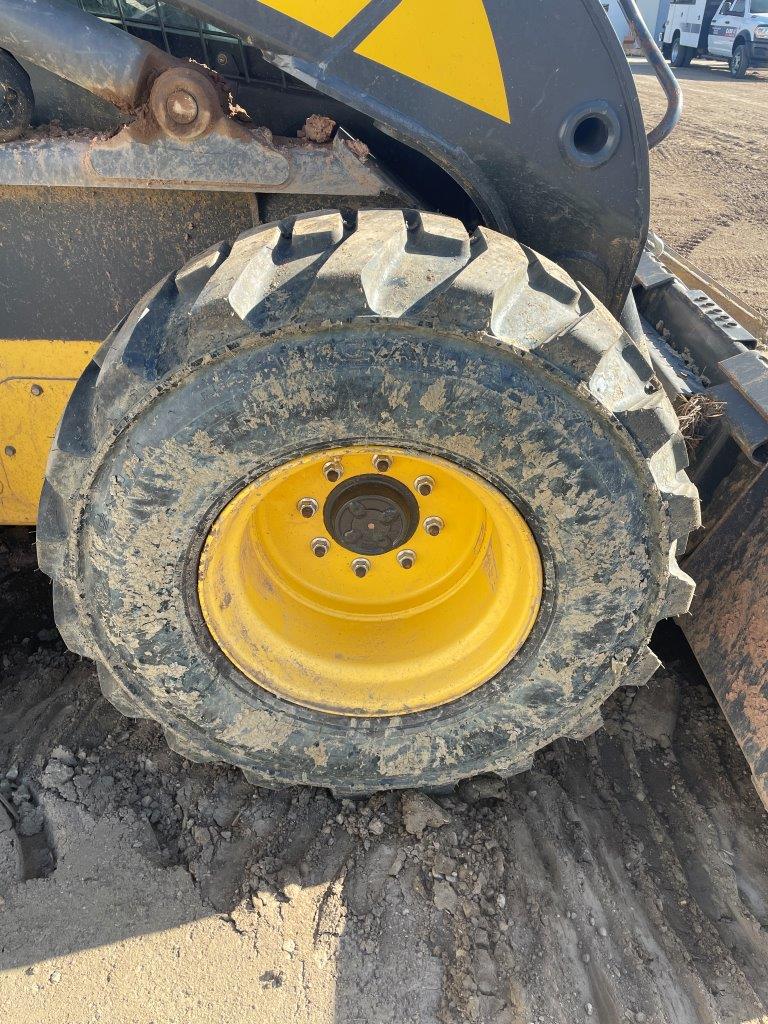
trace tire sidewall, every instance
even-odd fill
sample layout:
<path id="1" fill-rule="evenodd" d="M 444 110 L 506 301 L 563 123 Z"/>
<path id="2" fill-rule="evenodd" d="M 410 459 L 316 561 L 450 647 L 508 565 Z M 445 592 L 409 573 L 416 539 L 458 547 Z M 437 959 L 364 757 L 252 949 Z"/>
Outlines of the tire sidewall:
<path id="1" fill-rule="evenodd" d="M 655 539 L 665 529 L 662 509 L 644 461 L 618 425 L 562 375 L 485 337 L 437 336 L 417 326 L 370 320 L 331 330 L 298 329 L 270 339 L 255 336 L 196 370 L 178 375 L 139 410 L 97 470 L 80 525 L 80 570 L 94 599 L 93 631 L 104 661 L 140 704 L 165 725 L 199 739 L 215 754 L 270 779 L 330 785 L 343 777 L 350 791 L 415 784 L 442 784 L 482 770 L 520 769 L 547 739 L 568 732 L 569 723 L 602 702 L 615 687 L 615 664 L 624 664 L 645 640 L 656 613 L 664 568 Z M 397 718 L 357 719 L 325 715 L 281 700 L 246 679 L 218 652 L 202 622 L 196 592 L 196 563 L 209 526 L 238 488 L 301 452 L 355 442 L 396 444 L 450 458 L 493 482 L 523 511 L 537 539 L 545 567 L 545 603 L 534 632 L 510 665 L 481 688 L 443 707 Z"/>

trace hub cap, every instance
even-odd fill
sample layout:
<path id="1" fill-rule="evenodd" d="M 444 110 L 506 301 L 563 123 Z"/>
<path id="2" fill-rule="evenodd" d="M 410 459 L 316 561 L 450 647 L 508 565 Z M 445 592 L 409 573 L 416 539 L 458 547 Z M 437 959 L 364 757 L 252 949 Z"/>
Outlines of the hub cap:
<path id="1" fill-rule="evenodd" d="M 367 474 L 354 477 L 337 485 L 324 502 L 324 520 L 326 528 L 336 542 L 349 550 L 362 554 L 384 554 L 405 543 L 413 534 L 419 522 L 419 506 L 414 494 L 402 483 L 394 478 Z"/>
<path id="2" fill-rule="evenodd" d="M 542 565 L 533 535 L 516 507 L 485 480 L 446 460 L 391 448 L 357 446 L 316 453 L 289 462 L 248 485 L 224 508 L 210 530 L 200 559 L 198 591 L 202 613 L 211 635 L 225 656 L 252 682 L 294 703 L 336 714 L 379 716 L 415 712 L 452 701 L 486 682 L 510 661 L 532 630 L 541 604 Z"/>

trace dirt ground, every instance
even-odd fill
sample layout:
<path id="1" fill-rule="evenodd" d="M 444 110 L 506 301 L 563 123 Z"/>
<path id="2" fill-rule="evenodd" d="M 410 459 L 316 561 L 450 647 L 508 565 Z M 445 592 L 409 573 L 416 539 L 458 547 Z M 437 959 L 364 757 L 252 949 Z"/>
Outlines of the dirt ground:
<path id="1" fill-rule="evenodd" d="M 65 651 L 52 625 L 46 581 L 36 569 L 30 531 L 0 533 L 0 841 L 0 1021 L 18 1024 L 237 1024 L 265 1021 L 322 1024 L 566 1024 L 590 1019 L 604 1024 L 757 1024 L 768 1021 L 768 824 L 738 748 L 674 628 L 660 630 L 656 646 L 666 665 L 646 688 L 621 690 L 607 709 L 606 728 L 584 743 L 560 742 L 538 756 L 533 770 L 510 781 L 478 780 L 447 796 L 410 793 L 339 802 L 323 790 L 254 790 L 232 769 L 188 763 L 168 750 L 154 724 L 120 718 L 101 697 L 91 665 Z M 663 236 L 762 309 L 768 311 L 766 172 L 768 76 L 733 84 L 723 72 L 685 71 L 687 117 L 677 135 L 653 155 L 655 223 Z M 654 82 L 640 73 L 637 81 L 650 118 L 660 109 Z"/>
<path id="2" fill-rule="evenodd" d="M 651 153 L 652 193 L 652 226 L 662 237 L 719 282 L 730 288 L 768 319 L 768 113 L 768 71 L 750 72 L 744 80 L 732 80 L 725 65 L 697 61 L 689 68 L 678 71 L 685 99 L 682 120 L 673 134 Z M 633 71 L 648 125 L 656 124 L 664 111 L 664 98 L 653 74 L 641 62 L 632 62 Z"/>

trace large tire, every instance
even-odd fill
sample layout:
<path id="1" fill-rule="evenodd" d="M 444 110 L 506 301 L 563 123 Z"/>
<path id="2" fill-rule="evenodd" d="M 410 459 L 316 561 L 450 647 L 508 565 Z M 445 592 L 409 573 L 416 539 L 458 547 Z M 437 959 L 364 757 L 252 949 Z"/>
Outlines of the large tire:
<path id="1" fill-rule="evenodd" d="M 525 769 L 538 749 L 560 736 L 584 737 L 600 725 L 600 705 L 619 684 L 643 684 L 658 664 L 647 643 L 657 620 L 687 611 L 694 586 L 675 561 L 699 521 L 697 494 L 683 472 L 687 459 L 676 416 L 645 359 L 607 310 L 556 266 L 505 236 L 480 228 L 471 237 L 457 221 L 428 213 L 362 210 L 353 222 L 331 210 L 257 228 L 200 255 L 145 296 L 84 372 L 63 417 L 48 466 L 38 526 L 39 565 L 53 578 L 57 623 L 69 647 L 96 661 L 104 694 L 124 713 L 160 721 L 173 748 L 194 760 L 223 760 L 242 767 L 256 783 L 317 783 L 348 794 L 419 785 L 442 786 L 485 771 L 507 775 Z M 208 526 L 238 488 L 296 454 L 352 440 L 434 452 L 484 477 L 524 510 L 544 561 L 544 595 L 538 622 L 521 651 L 494 678 L 449 704 L 401 716 L 363 718 L 329 714 L 286 701 L 245 679 L 219 651 L 202 623 L 196 585 L 197 563 Z"/>

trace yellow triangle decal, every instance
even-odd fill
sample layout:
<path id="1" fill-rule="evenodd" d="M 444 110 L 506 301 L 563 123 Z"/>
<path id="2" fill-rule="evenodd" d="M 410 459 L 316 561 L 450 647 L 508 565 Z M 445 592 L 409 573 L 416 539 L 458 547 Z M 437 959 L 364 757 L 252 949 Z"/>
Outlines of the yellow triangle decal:
<path id="1" fill-rule="evenodd" d="M 263 4 L 312 28 L 328 35 L 334 36 L 344 27 L 366 6 L 369 0 L 260 0 Z"/>
<path id="2" fill-rule="evenodd" d="M 483 0 L 403 0 L 356 49 L 357 53 L 508 123 L 510 117 L 505 85 L 495 42 Z"/>

